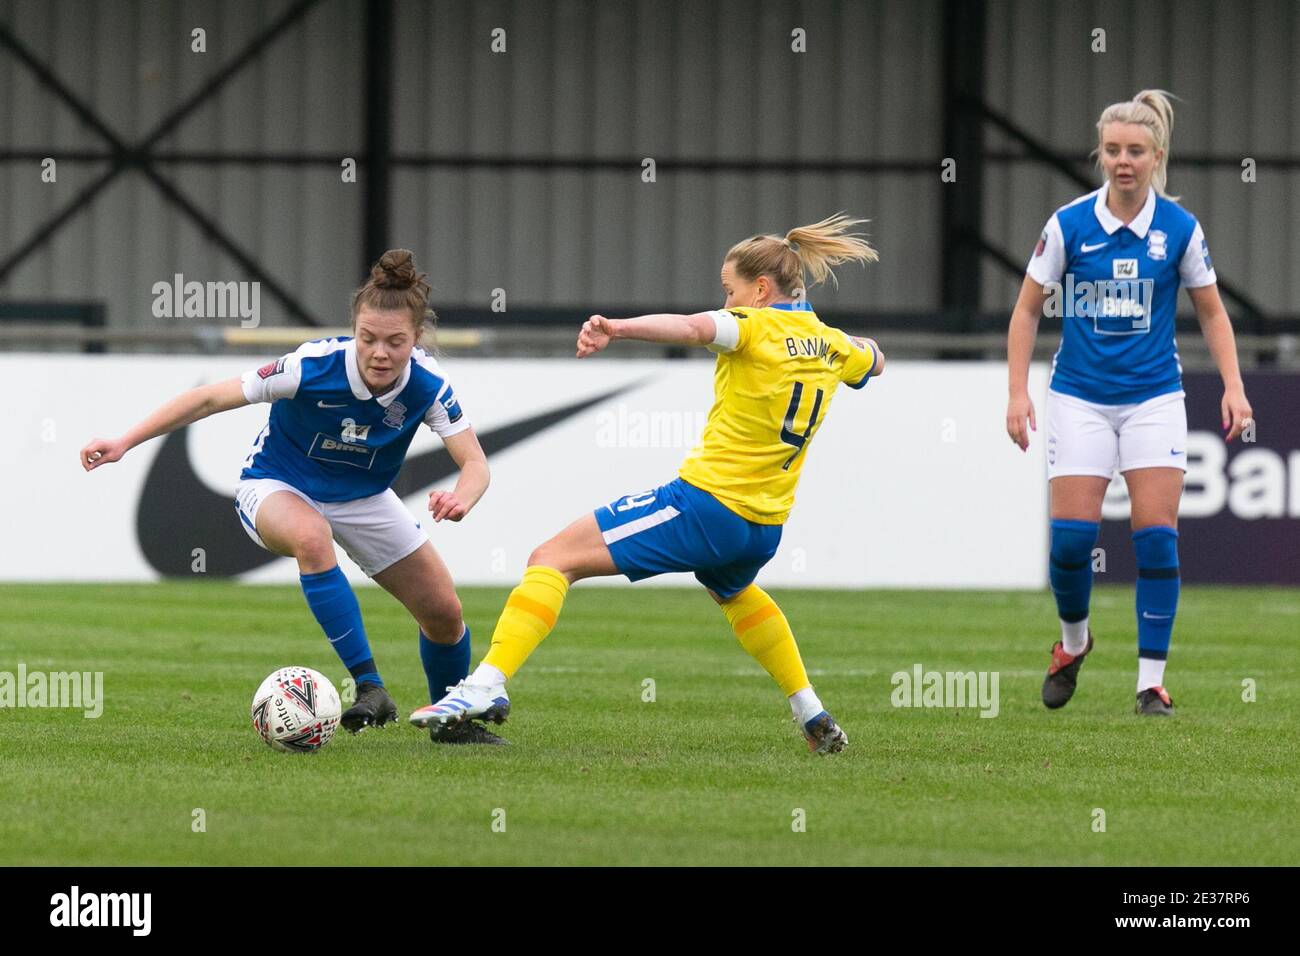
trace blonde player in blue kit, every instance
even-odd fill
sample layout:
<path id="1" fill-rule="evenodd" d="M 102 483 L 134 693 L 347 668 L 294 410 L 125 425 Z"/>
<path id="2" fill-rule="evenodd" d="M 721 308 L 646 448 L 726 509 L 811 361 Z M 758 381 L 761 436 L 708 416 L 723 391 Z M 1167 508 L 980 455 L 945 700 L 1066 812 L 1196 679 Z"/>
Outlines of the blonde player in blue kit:
<path id="1" fill-rule="evenodd" d="M 1199 222 L 1165 193 L 1173 111 L 1166 92 L 1146 89 L 1129 101 L 1107 106 L 1097 123 L 1099 164 L 1106 180 L 1101 188 L 1060 208 L 1050 217 L 1032 256 L 1008 329 L 1009 397 L 1006 425 L 1010 438 L 1024 450 L 1037 420 L 1026 382 L 1039 320 L 1046 305 L 1059 305 L 1065 327 L 1053 365 L 1047 404 L 1051 531 L 1049 573 L 1062 628 L 1041 691 L 1045 706 L 1063 707 L 1074 693 L 1081 664 L 1094 646 L 1088 616 L 1093 556 L 1105 491 L 1117 469 L 1125 478 L 1132 507 L 1131 525 L 1138 570 L 1136 604 L 1138 659 L 1136 713 L 1172 716 L 1173 702 L 1163 683 L 1179 592 L 1177 515 L 1186 465 L 1187 422 L 1174 331 L 1178 291 L 1187 286 L 1205 340 L 1223 380 L 1222 423 L 1229 442 L 1240 434 L 1253 415 L 1241 379 L 1232 327 L 1219 295 L 1206 240 Z"/>
<path id="2" fill-rule="evenodd" d="M 832 276 L 831 266 L 848 261 L 876 261 L 876 252 L 862 239 L 846 232 L 859 221 L 839 216 L 777 236 L 754 236 L 731 248 L 720 271 L 726 299 L 724 309 L 687 315 L 657 314 L 619 321 L 593 315 L 579 333 L 577 357 L 593 356 L 618 338 L 707 347 L 717 353 L 714 403 L 700 443 L 681 467 L 677 479 L 652 490 L 622 497 L 581 518 L 532 552 L 521 583 L 512 591 L 493 635 L 491 649 L 474 673 L 435 704 L 412 713 L 410 720 L 420 726 L 504 720 L 511 706 L 504 685 L 554 627 L 570 584 L 584 578 L 622 573 L 633 581 L 668 572 L 692 571 L 721 607 L 740 643 L 776 680 L 810 749 L 821 754 L 841 751 L 848 739 L 814 694 L 787 620 L 775 602 L 753 580 L 776 551 L 808 448 L 840 382 L 857 389 L 884 370 L 884 356 L 873 341 L 853 338 L 821 322 L 804 299 L 806 270 L 814 285 Z"/>
<path id="3" fill-rule="evenodd" d="M 372 655 L 356 597 L 335 558 L 335 540 L 363 570 L 407 608 L 419 626 L 419 651 L 432 701 L 469 672 L 470 639 L 450 572 L 392 488 L 416 430 L 424 423 L 438 434 L 461 472 L 454 490 L 431 492 L 428 505 L 433 521 L 463 519 L 482 496 L 490 479 L 485 455 L 438 363 L 416 345 L 429 317 L 429 288 L 408 250 L 389 250 L 373 268 L 369 281 L 354 293 L 352 307 L 354 336 L 314 341 L 243 376 L 189 390 L 170 401 L 118 439 L 92 441 L 79 455 L 86 471 L 118 460 L 134 446 L 216 413 L 259 402 L 271 403 L 268 423 L 257 436 L 239 479 L 234 503 L 237 518 L 259 547 L 296 559 L 306 602 L 336 653 L 357 683 L 357 701 L 342 715 L 341 724 L 352 733 L 397 719 L 397 706 L 385 688 Z M 433 727 L 435 743 L 501 743 L 482 727 Z"/>

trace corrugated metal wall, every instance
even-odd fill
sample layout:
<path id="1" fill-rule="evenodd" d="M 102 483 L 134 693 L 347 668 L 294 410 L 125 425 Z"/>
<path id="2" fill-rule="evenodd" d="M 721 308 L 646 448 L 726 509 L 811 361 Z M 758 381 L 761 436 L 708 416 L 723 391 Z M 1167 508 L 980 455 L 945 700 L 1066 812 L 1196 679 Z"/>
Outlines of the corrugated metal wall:
<path id="1" fill-rule="evenodd" d="M 1242 183 L 1240 159 L 1300 156 L 1300 73 L 1293 53 L 1300 45 L 1300 6 L 1286 0 L 1158 0 L 1046 4 L 1032 0 L 994 0 L 989 5 L 987 102 L 1058 151 L 1079 157 L 1081 170 L 1092 171 L 1086 157 L 1096 145 L 1095 123 L 1103 108 L 1147 88 L 1163 88 L 1177 95 L 1168 188 L 1204 225 L 1217 270 L 1275 315 L 1300 313 L 1300 169 L 1259 168 L 1256 183 Z M 985 181 L 985 234 L 1017 259 L 1027 260 L 1045 221 L 1054 210 L 1084 192 L 1064 176 L 1034 163 L 989 164 Z M 1013 300 L 1020 282 L 991 265 L 986 271 L 985 306 L 998 307 Z M 1179 164 L 1180 154 L 1232 157 L 1235 165 L 1200 168 Z M 1106 53 L 1092 53 L 1092 30 L 1105 29 Z M 989 148 L 1006 148 L 1008 143 L 995 133 L 988 138 Z"/>
<path id="2" fill-rule="evenodd" d="M 14 0 L 0 4 L 2 21 L 125 142 L 137 143 L 289 5 L 245 0 L 227 3 L 109 2 Z M 359 18 L 350 0 L 327 0 L 158 144 L 158 150 L 355 152 L 360 111 Z M 1 291 L 8 298 L 105 298 L 111 324 L 130 327 L 160 325 L 152 315 L 152 285 L 180 273 L 201 281 L 249 278 L 135 170 L 116 176 L 44 249 L 24 262 Z M 342 185 L 338 171 L 325 167 L 268 167 L 159 164 L 159 170 L 274 276 L 322 316 L 338 316 L 356 269 L 360 187 Z M 14 148 L 103 149 L 106 144 L 9 54 L 0 50 L 0 142 Z M 10 251 L 108 167 L 106 163 L 59 162 L 57 184 L 42 184 L 35 163 L 0 166 L 0 257 Z M 190 52 L 190 31 L 199 26 L 207 31 L 207 53 Z M 264 321 L 274 321 L 283 311 L 263 292 Z"/>
<path id="3" fill-rule="evenodd" d="M 628 159 L 621 171 L 569 172 L 403 171 L 398 177 L 397 237 L 431 253 L 449 297 L 486 304 L 492 287 L 506 287 L 513 302 L 696 304 L 716 301 L 721 254 L 734 242 L 756 231 L 783 230 L 844 208 L 873 219 L 870 230 L 885 254 L 880 268 L 844 270 L 837 303 L 870 307 L 931 305 L 936 292 L 911 280 L 898 266 L 937 255 L 935 223 L 938 213 L 937 175 L 660 172 L 653 184 L 642 182 L 640 159 L 809 161 L 913 158 L 938 154 L 938 5 L 900 2 L 849 4 L 645 2 L 595 4 L 570 0 L 556 4 L 476 3 L 470 18 L 461 17 L 461 4 L 442 2 L 411 10 L 398 59 L 400 152 Z M 487 38 L 496 25 L 507 28 L 508 55 L 491 54 Z M 791 29 L 807 30 L 808 53 L 791 53 Z"/>
<path id="4" fill-rule="evenodd" d="M 849 2 L 594 0 L 399 0 L 395 58 L 395 152 L 446 157 L 628 159 L 628 167 L 591 170 L 398 168 L 393 172 L 392 244 L 413 247 L 435 282 L 438 305 L 485 305 L 498 286 L 515 306 L 706 306 L 718 300 L 716 271 L 726 246 L 752 232 L 781 230 L 843 208 L 869 217 L 882 262 L 843 270 L 840 287 L 815 294 L 814 301 L 839 308 L 910 309 L 938 306 L 941 189 L 937 163 L 942 151 L 941 0 Z M 1164 86 L 1179 95 L 1171 186 L 1205 224 L 1218 267 L 1272 310 L 1296 312 L 1300 172 L 1261 168 L 1257 184 L 1243 185 L 1237 168 L 1182 169 L 1179 153 L 1300 156 L 1300 78 L 1289 53 L 1300 41 L 1300 12 L 1286 2 L 1045 3 L 995 0 L 988 7 L 989 104 L 1055 148 L 1084 157 L 1093 145 L 1092 125 L 1101 106 L 1146 86 Z M 137 140 L 287 9 L 290 1 L 0 0 L 0 20 L 126 141 Z M 357 0 L 325 0 L 159 144 L 162 150 L 359 154 L 364 145 L 364 5 Z M 359 272 L 363 187 L 341 182 L 338 166 L 162 164 L 159 169 L 321 319 L 339 321 Z M 201 280 L 248 278 L 136 171 L 126 171 L 0 288 L 3 298 L 105 298 L 114 325 L 153 325 L 151 285 L 178 272 Z M 990 163 L 985 178 L 985 235 L 1017 259 L 1027 254 L 1047 214 L 1079 192 L 1067 179 L 1030 163 Z M 98 150 L 103 144 L 5 51 L 0 51 L 0 148 Z M 105 163 L 62 161 L 57 185 L 41 184 L 36 163 L 0 163 L 0 257 L 107 168 Z M 661 171 L 653 184 L 640 180 L 641 160 L 915 161 L 915 173 Z M 1008 308 L 1018 283 L 990 264 L 983 306 Z M 190 30 L 206 28 L 208 53 L 190 52 Z M 1093 27 L 1107 29 L 1107 53 L 1089 52 Z M 263 292 L 264 322 L 283 321 L 283 311 Z M 506 29 L 507 53 L 490 52 L 491 30 Z M 807 54 L 789 50 L 795 27 L 807 30 Z"/>
<path id="5" fill-rule="evenodd" d="M 630 158 L 628 169 L 602 172 L 398 168 L 394 174 L 393 244 L 414 248 L 436 283 L 438 303 L 488 305 L 492 288 L 505 287 L 510 305 L 675 304 L 690 308 L 717 302 L 720 253 L 751 232 L 784 229 L 843 208 L 874 219 L 870 229 L 885 258 L 877 268 L 844 270 L 840 287 L 817 298 L 840 305 L 925 307 L 936 300 L 933 286 L 915 282 L 900 266 L 937 256 L 938 180 L 917 175 L 660 172 L 654 184 L 642 183 L 640 158 L 808 160 L 933 157 L 938 154 L 939 3 L 654 2 L 458 2 L 398 3 L 394 151 L 459 156 Z M 224 4 L 2 0 L 0 18 L 122 137 L 137 140 L 290 4 L 239 0 Z M 363 5 L 345 0 L 326 0 L 160 144 L 175 150 L 305 151 L 355 155 L 363 148 Z M 362 186 L 341 184 L 338 168 L 170 165 L 160 168 L 315 313 L 336 319 L 358 275 Z M 1 291 L 8 297 L 106 298 L 114 325 L 151 324 L 152 284 L 178 272 L 199 279 L 246 278 L 136 172 L 119 175 L 48 247 L 23 264 Z M 103 145 L 8 55 L 0 54 L 0 143 L 21 148 L 95 149 Z M 10 251 L 105 166 L 64 161 L 57 186 L 41 185 L 33 163 L 0 167 L 0 243 Z M 191 53 L 189 32 L 196 25 L 207 29 L 208 53 Z M 507 29 L 507 54 L 490 52 L 491 30 Z M 807 30 L 807 54 L 790 52 L 793 28 Z M 277 321 L 281 311 L 263 292 L 264 321 Z"/>

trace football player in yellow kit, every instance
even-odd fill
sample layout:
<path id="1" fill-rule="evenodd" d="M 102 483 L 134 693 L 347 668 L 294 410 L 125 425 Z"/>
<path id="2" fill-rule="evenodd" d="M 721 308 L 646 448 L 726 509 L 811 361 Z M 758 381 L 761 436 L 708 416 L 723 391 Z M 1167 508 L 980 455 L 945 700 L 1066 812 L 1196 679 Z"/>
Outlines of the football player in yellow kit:
<path id="1" fill-rule="evenodd" d="M 848 231 L 862 221 L 841 214 L 779 236 L 762 234 L 736 244 L 726 255 L 720 275 L 726 298 L 724 309 L 687 315 L 658 314 L 620 320 L 593 315 L 578 334 L 577 357 L 588 357 L 620 339 L 707 347 L 716 352 L 715 399 L 700 443 L 683 464 L 676 479 L 649 492 L 625 496 L 581 518 L 532 552 L 522 582 L 513 590 L 498 621 L 489 652 L 473 673 L 437 702 L 414 712 L 409 720 L 420 727 L 474 719 L 501 723 L 510 711 L 504 684 L 554 627 L 570 584 L 583 578 L 623 573 L 632 581 L 667 572 L 692 571 L 722 609 L 741 644 L 777 681 L 812 752 L 839 753 L 848 740 L 812 689 L 789 624 L 774 600 L 753 582 L 776 551 L 808 448 L 841 381 L 856 390 L 884 369 L 884 355 L 873 340 L 855 338 L 821 322 L 805 299 L 805 287 L 833 277 L 832 266 L 849 261 L 876 262 L 877 254 L 863 238 Z"/>

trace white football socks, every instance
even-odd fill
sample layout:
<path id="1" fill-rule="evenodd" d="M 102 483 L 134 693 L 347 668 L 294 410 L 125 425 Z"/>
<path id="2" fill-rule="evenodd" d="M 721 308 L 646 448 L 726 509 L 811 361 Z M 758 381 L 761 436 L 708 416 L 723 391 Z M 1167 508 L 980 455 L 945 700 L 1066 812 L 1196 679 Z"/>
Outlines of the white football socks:
<path id="1" fill-rule="evenodd" d="M 1086 650 L 1089 619 L 1086 617 L 1076 622 L 1067 622 L 1061 619 L 1062 637 L 1062 643 L 1065 653 L 1075 656 Z"/>
<path id="2" fill-rule="evenodd" d="M 485 662 L 479 664 L 467 679 L 468 683 L 485 687 L 496 687 L 505 683 L 506 678 L 504 673 L 496 667 Z"/>
<path id="3" fill-rule="evenodd" d="M 823 705 L 810 686 L 793 694 L 788 699 L 792 710 L 792 714 L 801 727 L 808 721 L 824 710 Z"/>
<path id="4" fill-rule="evenodd" d="M 1163 686 L 1163 677 L 1166 661 L 1139 657 L 1139 670 L 1137 684 L 1137 693 L 1155 686 Z"/>

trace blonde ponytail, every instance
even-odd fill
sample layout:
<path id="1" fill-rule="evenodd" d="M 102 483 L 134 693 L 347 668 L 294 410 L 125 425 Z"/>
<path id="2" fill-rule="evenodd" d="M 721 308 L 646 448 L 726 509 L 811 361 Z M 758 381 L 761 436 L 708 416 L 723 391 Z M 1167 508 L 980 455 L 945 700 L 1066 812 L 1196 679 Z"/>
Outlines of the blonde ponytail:
<path id="1" fill-rule="evenodd" d="M 736 244 L 728 252 L 724 260 L 734 262 L 736 274 L 751 282 L 763 274 L 772 277 L 782 295 L 793 296 L 830 278 L 837 283 L 832 267 L 848 261 L 878 262 L 878 253 L 862 236 L 848 231 L 855 226 L 865 223 L 869 220 L 852 218 L 842 212 L 816 223 L 792 229 L 783 237 L 768 234 L 756 236 Z M 805 270 L 811 280 L 805 284 Z"/>

